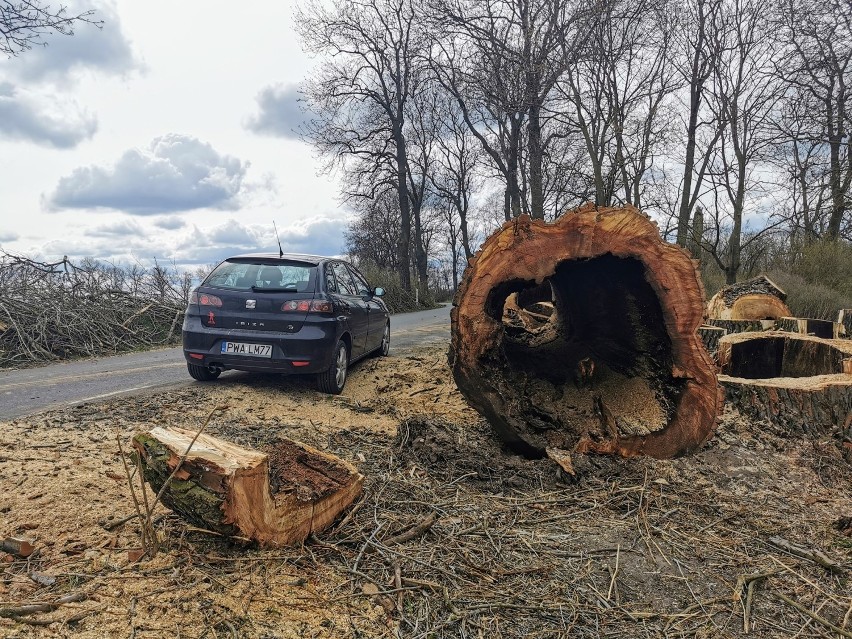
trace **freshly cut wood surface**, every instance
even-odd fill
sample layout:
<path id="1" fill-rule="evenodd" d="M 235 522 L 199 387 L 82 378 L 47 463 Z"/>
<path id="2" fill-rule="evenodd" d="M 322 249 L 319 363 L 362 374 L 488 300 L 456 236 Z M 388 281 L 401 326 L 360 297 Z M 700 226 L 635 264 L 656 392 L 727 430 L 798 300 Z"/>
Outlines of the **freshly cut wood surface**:
<path id="1" fill-rule="evenodd" d="M 760 276 L 741 282 L 723 287 L 711 299 L 708 304 L 708 315 L 709 319 L 730 320 L 758 320 L 775 319 L 792 315 L 785 302 L 786 293 L 764 274 Z"/>
<path id="2" fill-rule="evenodd" d="M 764 419 L 786 430 L 796 432 L 826 433 L 849 428 L 852 423 L 852 342 L 845 340 L 826 340 L 812 336 L 776 331 L 762 334 L 742 333 L 725 336 L 720 340 L 718 356 L 723 373 L 718 379 L 725 390 L 726 400 L 745 414 L 756 419 Z"/>
<path id="3" fill-rule="evenodd" d="M 327 528 L 341 512 L 351 504 L 361 491 L 364 478 L 352 465 L 339 458 L 298 442 L 282 439 L 271 448 L 269 454 L 241 447 L 218 438 L 203 434 L 198 437 L 181 464 L 195 433 L 179 428 L 168 429 L 157 427 L 146 433 L 136 434 L 133 444 L 142 459 L 145 478 L 158 492 L 176 467 L 181 465 L 161 497 L 164 504 L 194 524 L 226 536 L 252 539 L 264 546 L 283 546 L 301 542 L 310 534 Z"/>
<path id="4" fill-rule="evenodd" d="M 471 261 L 454 301 L 450 360 L 457 385 L 471 404 L 490 421 L 497 434 L 520 453 L 541 457 L 548 447 L 574 451 L 670 457 L 693 451 L 712 434 L 721 399 L 712 362 L 696 332 L 704 313 L 704 296 L 695 265 L 686 251 L 662 241 L 655 223 L 634 208 L 597 208 L 589 204 L 550 223 L 521 216 L 494 233 Z"/>

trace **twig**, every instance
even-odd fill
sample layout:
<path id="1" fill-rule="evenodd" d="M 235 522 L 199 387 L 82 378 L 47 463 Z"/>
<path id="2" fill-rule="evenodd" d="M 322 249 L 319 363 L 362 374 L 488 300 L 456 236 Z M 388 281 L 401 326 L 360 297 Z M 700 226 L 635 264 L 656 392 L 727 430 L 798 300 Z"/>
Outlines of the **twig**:
<path id="1" fill-rule="evenodd" d="M 424 519 L 412 528 L 405 532 L 381 541 L 385 545 L 393 545 L 407 542 L 423 535 L 438 521 L 439 517 L 437 513 L 433 511 Z"/>
<path id="2" fill-rule="evenodd" d="M 738 578 L 735 594 L 738 598 L 743 587 L 746 587 L 746 597 L 743 608 L 743 629 L 746 634 L 750 631 L 751 619 L 751 611 L 755 584 L 771 576 L 777 575 L 779 571 L 772 571 L 768 572 L 742 575 Z"/>
<path id="3" fill-rule="evenodd" d="M 31 604 L 13 607 L 0 608 L 0 617 L 11 618 L 45 612 L 50 612 L 65 604 L 84 601 L 87 597 L 86 593 L 75 593 L 61 597 L 52 602 L 46 603 Z"/>
<path id="4" fill-rule="evenodd" d="M 617 574 L 619 569 L 620 551 L 620 543 L 617 547 L 615 568 L 612 572 L 611 579 L 607 595 L 607 600 L 611 600 L 612 593 L 615 586 L 615 582 Z"/>
<path id="5" fill-rule="evenodd" d="M 847 631 L 820 616 L 788 597 L 780 593 L 772 592 L 772 595 L 780 599 L 800 612 L 820 624 L 838 634 L 847 638 L 852 639 L 852 632 Z"/>
<path id="6" fill-rule="evenodd" d="M 814 549 L 810 549 L 788 541 L 780 537 L 775 536 L 769 538 L 768 542 L 778 548 L 791 554 L 811 561 L 834 573 L 839 573 L 843 572 L 842 567 L 828 558 L 825 554 L 818 550 Z"/>
<path id="7" fill-rule="evenodd" d="M 126 458 L 121 441 L 120 433 L 116 433 L 116 438 L 118 445 L 126 476 L 134 505 L 136 511 L 136 515 L 140 520 L 144 522 L 143 512 L 134 488 L 132 477 Z M 143 526 L 141 537 L 143 548 L 147 553 L 146 532 L 143 524 Z"/>

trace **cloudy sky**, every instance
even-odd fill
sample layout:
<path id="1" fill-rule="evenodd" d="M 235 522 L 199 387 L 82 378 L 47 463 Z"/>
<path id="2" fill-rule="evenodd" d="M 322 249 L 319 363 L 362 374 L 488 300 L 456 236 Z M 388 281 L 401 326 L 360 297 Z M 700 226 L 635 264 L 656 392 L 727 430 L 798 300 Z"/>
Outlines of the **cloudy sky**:
<path id="1" fill-rule="evenodd" d="M 297 101 L 297 84 L 310 73 L 313 62 L 302 53 L 292 27 L 292 4 L 248 0 L 235 4 L 194 1 L 75 0 L 71 7 L 95 8 L 105 27 L 78 26 L 74 37 L 50 36 L 46 47 L 35 47 L 15 58 L 0 60 L 0 249 L 41 259 L 89 256 L 123 263 L 165 260 L 188 266 L 211 263 L 236 252 L 257 252 L 275 248 L 272 220 L 277 223 L 285 251 L 340 254 L 347 213 L 338 201 L 335 178 L 322 172 L 322 164 L 294 133 L 303 116 Z"/>

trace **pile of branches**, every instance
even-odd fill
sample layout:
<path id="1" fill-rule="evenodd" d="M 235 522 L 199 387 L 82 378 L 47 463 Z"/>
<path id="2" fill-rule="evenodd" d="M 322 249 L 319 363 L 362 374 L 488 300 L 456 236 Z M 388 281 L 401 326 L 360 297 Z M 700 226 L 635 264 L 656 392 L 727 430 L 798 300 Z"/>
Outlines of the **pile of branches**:
<path id="1" fill-rule="evenodd" d="M 0 256 L 0 367 L 16 367 L 77 357 L 104 355 L 169 343 L 178 339 L 191 283 L 191 276 L 156 264 L 151 269 L 136 265 L 124 268 L 87 259 L 75 264 L 66 257 L 56 263 L 44 263 L 2 252 Z"/>

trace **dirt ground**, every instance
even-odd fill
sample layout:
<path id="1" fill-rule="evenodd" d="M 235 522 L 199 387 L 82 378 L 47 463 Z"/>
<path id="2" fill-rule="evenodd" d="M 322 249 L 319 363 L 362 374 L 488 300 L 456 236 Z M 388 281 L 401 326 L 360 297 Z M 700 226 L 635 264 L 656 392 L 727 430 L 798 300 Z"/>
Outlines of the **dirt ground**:
<path id="1" fill-rule="evenodd" d="M 821 437 L 785 434 L 726 411 L 715 437 L 695 456 L 671 461 L 575 458 L 578 478 L 566 477 L 552 460 L 525 460 L 503 449 L 454 388 L 442 346 L 356 364 L 342 398 L 319 395 L 307 380 L 241 375 L 151 395 L 86 404 L 0 424 L 0 537 L 26 537 L 37 549 L 27 560 L 0 552 L 0 636 L 11 637 L 570 637 L 852 637 L 852 444 L 839 433 Z M 341 522 L 299 548 L 267 550 L 240 545 L 191 527 L 164 509 L 156 520 L 162 547 L 156 558 L 132 562 L 140 543 L 138 521 L 120 522 L 134 511 L 116 438 L 127 448 L 133 434 L 156 425 L 198 428 L 214 406 L 229 406 L 211 420 L 206 432 L 261 450 L 283 435 L 326 450 L 354 463 L 367 477 L 363 496 Z M 438 518 L 427 532 L 403 543 L 383 542 L 431 517 Z M 52 602 L 71 595 L 72 602 L 24 616 L 20 606 Z"/>

